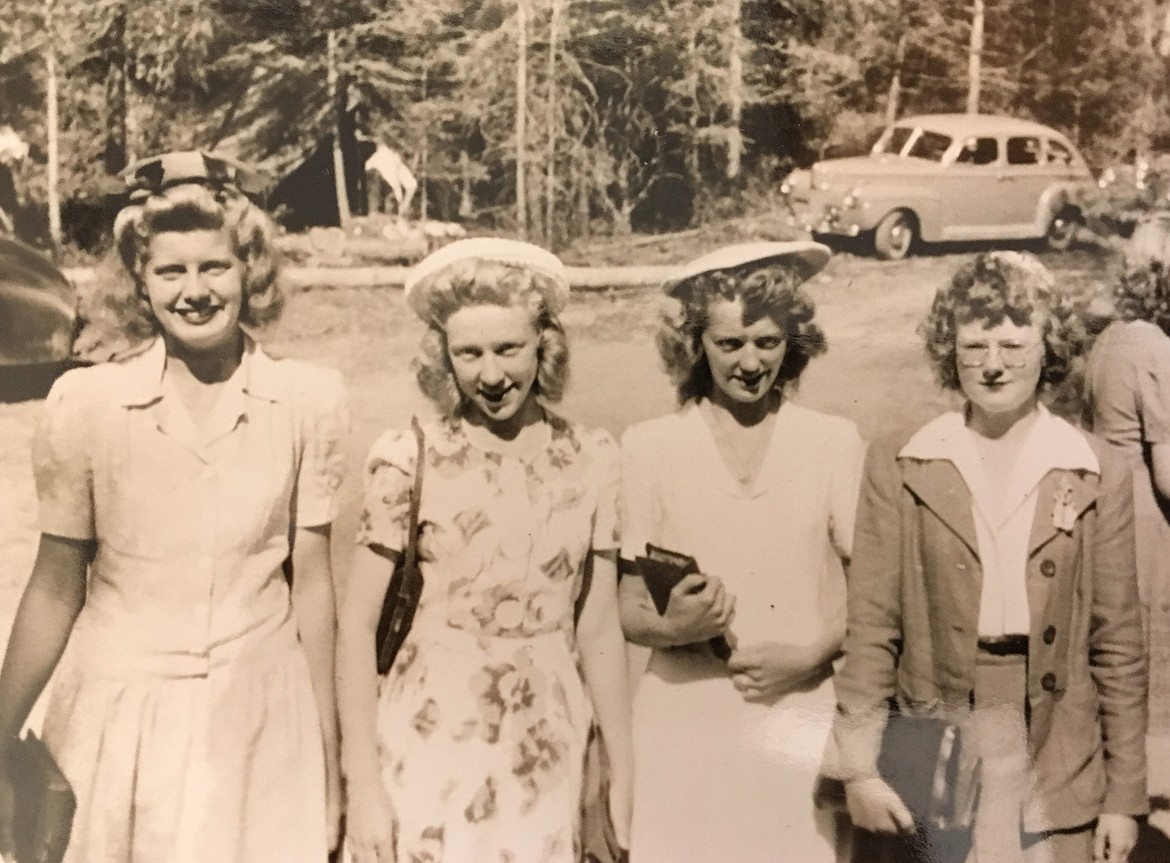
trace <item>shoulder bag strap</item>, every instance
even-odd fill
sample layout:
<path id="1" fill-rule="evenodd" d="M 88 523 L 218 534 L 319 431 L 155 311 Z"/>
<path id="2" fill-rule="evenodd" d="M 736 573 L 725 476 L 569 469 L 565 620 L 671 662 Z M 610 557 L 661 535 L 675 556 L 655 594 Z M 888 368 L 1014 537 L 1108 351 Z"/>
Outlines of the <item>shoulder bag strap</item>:
<path id="1" fill-rule="evenodd" d="M 417 441 L 417 452 L 413 487 L 410 499 L 407 544 L 405 551 L 405 566 L 408 571 L 417 565 L 419 515 L 425 459 L 425 442 L 423 430 L 416 417 L 412 417 L 411 426 Z"/>

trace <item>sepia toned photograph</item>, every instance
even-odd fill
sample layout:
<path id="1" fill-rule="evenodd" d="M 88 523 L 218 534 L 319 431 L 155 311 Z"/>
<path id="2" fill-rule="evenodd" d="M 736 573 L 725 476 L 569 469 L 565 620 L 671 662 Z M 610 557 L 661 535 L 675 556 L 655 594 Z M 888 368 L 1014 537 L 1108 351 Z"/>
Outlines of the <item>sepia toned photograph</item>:
<path id="1" fill-rule="evenodd" d="M 10 0 L 0 24 L 0 862 L 53 863 L 1170 863 L 1170 0 Z"/>

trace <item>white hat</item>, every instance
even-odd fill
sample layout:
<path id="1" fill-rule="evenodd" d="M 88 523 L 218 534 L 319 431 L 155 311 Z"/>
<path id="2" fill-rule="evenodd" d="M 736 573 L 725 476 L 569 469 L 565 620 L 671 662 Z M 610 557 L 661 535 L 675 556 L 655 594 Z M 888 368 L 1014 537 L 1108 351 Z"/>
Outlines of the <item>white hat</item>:
<path id="1" fill-rule="evenodd" d="M 714 271 L 752 268 L 756 269 L 773 264 L 784 264 L 796 271 L 802 281 L 806 281 L 821 270 L 831 258 L 829 247 L 810 241 L 790 241 L 786 242 L 751 242 L 725 246 L 695 259 L 683 266 L 679 273 L 667 282 L 665 289 L 670 296 L 679 296 L 686 282 L 700 275 Z"/>
<path id="2" fill-rule="evenodd" d="M 429 314 L 429 291 L 438 276 L 450 267 L 466 261 L 481 261 L 505 264 L 536 272 L 546 277 L 551 290 L 542 291 L 552 314 L 557 314 L 567 305 L 570 287 L 563 263 L 552 253 L 536 245 L 511 239 L 489 237 L 458 240 L 444 246 L 427 256 L 410 271 L 405 281 L 405 297 L 408 304 L 419 317 L 427 321 Z"/>

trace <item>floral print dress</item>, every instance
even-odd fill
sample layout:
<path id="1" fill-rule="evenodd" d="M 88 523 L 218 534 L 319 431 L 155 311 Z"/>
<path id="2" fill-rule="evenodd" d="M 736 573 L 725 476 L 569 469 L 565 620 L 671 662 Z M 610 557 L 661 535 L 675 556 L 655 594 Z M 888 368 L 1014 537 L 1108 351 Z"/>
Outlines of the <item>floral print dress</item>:
<path id="1" fill-rule="evenodd" d="M 550 415 L 548 443 L 530 457 L 516 458 L 480 450 L 468 439 L 460 419 L 424 426 L 426 444 L 419 549 L 425 587 L 411 631 L 393 667 L 380 684 L 377 725 L 382 776 L 398 820 L 396 858 L 403 863 L 554 863 L 577 860 L 583 759 L 593 713 L 580 672 L 574 632 L 574 604 L 581 590 L 590 552 L 617 548 L 618 451 L 612 438 L 604 432 L 587 432 Z M 390 431 L 374 443 L 367 463 L 365 500 L 357 537 L 359 544 L 397 550 L 404 548 L 418 442 L 411 432 Z"/>

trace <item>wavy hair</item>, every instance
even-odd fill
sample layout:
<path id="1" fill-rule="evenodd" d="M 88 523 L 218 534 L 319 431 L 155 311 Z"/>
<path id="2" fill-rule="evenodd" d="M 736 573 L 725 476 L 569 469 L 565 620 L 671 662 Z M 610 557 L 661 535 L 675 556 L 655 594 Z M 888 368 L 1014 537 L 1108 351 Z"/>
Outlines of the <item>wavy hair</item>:
<path id="1" fill-rule="evenodd" d="M 426 290 L 426 319 L 429 323 L 414 363 L 417 381 L 421 390 L 436 406 L 445 418 L 454 418 L 466 408 L 466 401 L 457 384 L 449 354 L 445 326 L 447 320 L 456 310 L 475 305 L 495 305 L 525 309 L 538 336 L 538 370 L 533 392 L 545 402 L 556 403 L 562 399 L 568 381 L 569 353 L 567 338 L 558 316 L 553 313 L 546 298 L 556 291 L 549 278 L 519 266 L 489 261 L 464 260 L 450 266 L 429 281 Z"/>
<path id="2" fill-rule="evenodd" d="M 804 289 L 800 277 L 791 267 L 774 264 L 769 266 L 710 271 L 688 279 L 672 287 L 673 299 L 663 311 L 656 337 L 657 347 L 664 369 L 674 384 L 679 405 L 710 396 L 714 383 L 701 338 L 709 323 L 709 307 L 716 301 L 742 301 L 745 324 L 770 317 L 784 332 L 788 344 L 773 388 L 777 391 L 796 386 L 809 361 L 827 350 L 827 339 L 815 319 L 815 304 Z"/>
<path id="3" fill-rule="evenodd" d="M 1143 320 L 1153 323 L 1170 335 L 1170 216 L 1164 214 L 1144 221 L 1135 231 L 1126 249 L 1125 257 L 1126 269 L 1114 287 L 1113 298 L 1116 316 L 1124 321 Z"/>
<path id="4" fill-rule="evenodd" d="M 956 336 L 959 326 L 979 322 L 988 327 L 995 327 L 1006 320 L 1018 326 L 1031 325 L 1039 319 L 1046 350 L 1039 382 L 1049 386 L 1059 384 L 1067 375 L 1078 344 L 1074 306 L 1056 289 L 1054 277 L 1033 254 L 1013 251 L 995 251 L 980 254 L 957 270 L 949 282 L 936 292 L 929 312 L 918 328 L 936 379 L 943 389 L 958 391 L 960 387 L 956 357 Z"/>
<path id="5" fill-rule="evenodd" d="M 160 326 L 151 308 L 145 291 L 144 274 L 149 258 L 151 240 L 159 233 L 207 230 L 229 232 L 233 249 L 243 268 L 243 298 L 240 321 L 246 326 L 261 327 L 275 321 L 283 310 L 284 298 L 278 282 L 279 258 L 275 246 L 276 228 L 268 215 L 239 192 L 229 189 L 218 191 L 199 184 L 184 184 L 171 187 L 149 197 L 142 203 L 126 207 L 119 213 L 114 226 L 115 248 L 125 272 L 129 274 L 134 288 L 131 296 L 115 298 L 128 331 L 144 336 L 158 334 Z"/>

